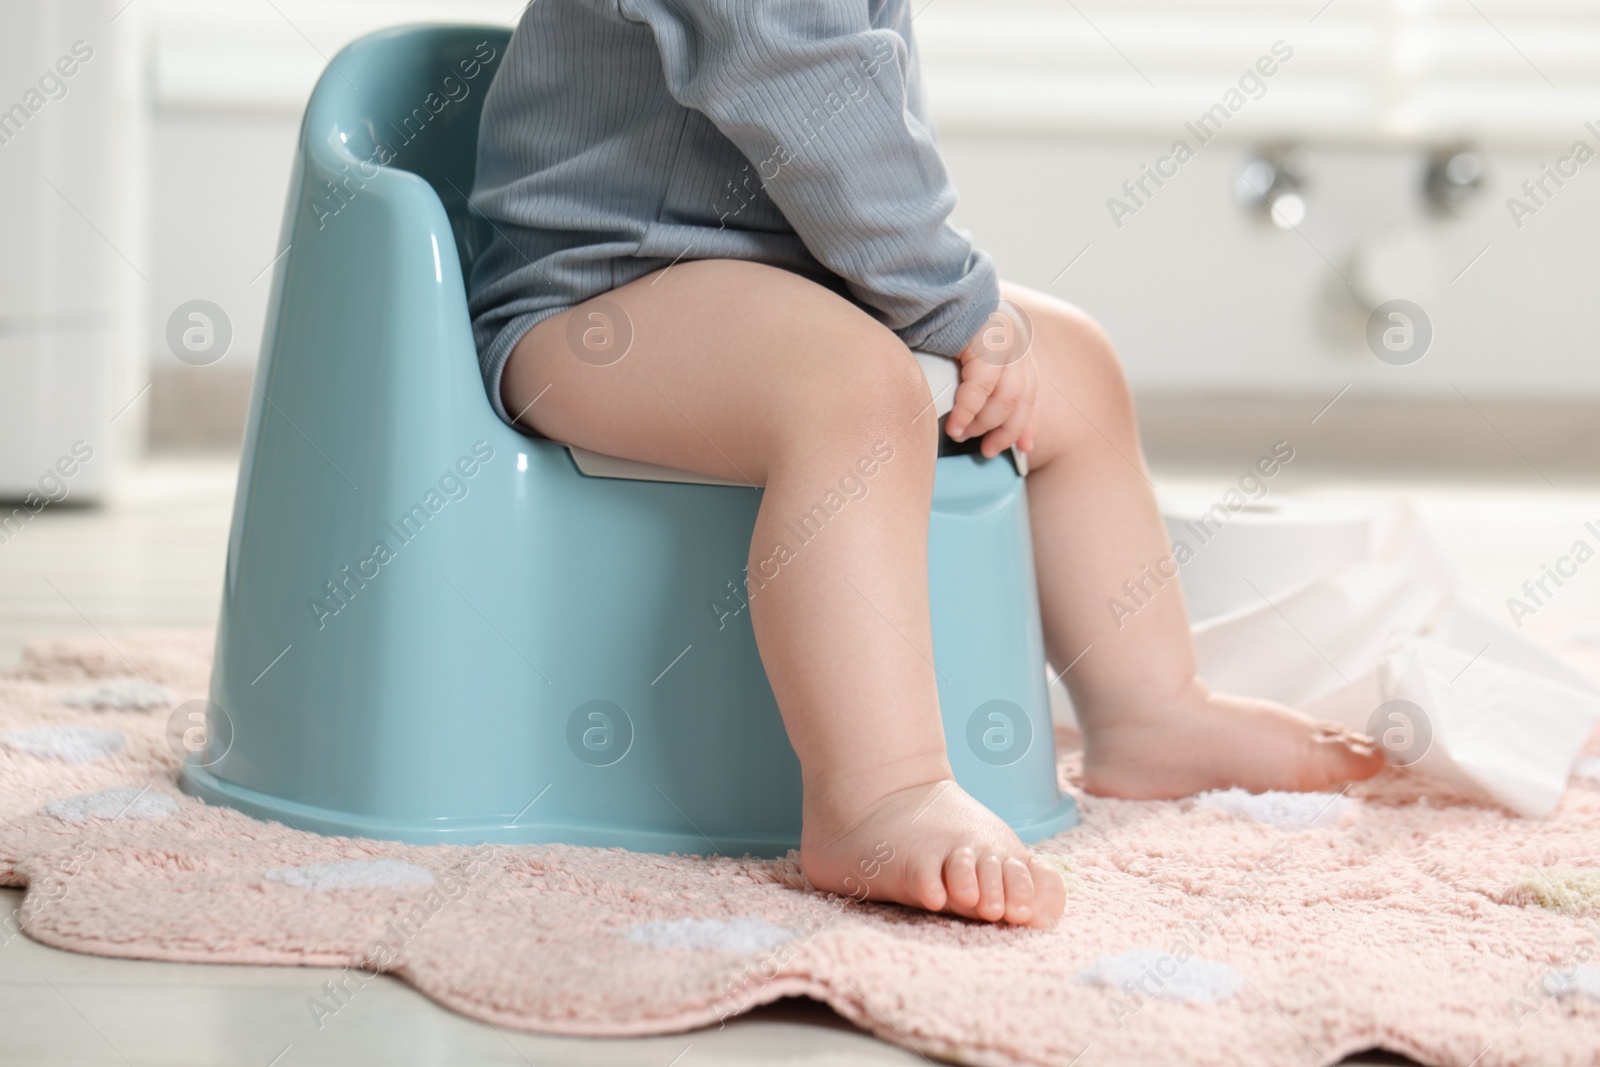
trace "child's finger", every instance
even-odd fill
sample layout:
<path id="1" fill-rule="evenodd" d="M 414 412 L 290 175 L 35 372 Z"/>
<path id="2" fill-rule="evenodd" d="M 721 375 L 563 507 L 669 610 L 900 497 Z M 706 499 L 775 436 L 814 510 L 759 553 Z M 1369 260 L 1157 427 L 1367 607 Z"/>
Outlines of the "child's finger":
<path id="1" fill-rule="evenodd" d="M 961 383 L 957 390 L 951 411 L 946 419 L 945 432 L 953 440 L 963 440 L 973 419 L 984 407 L 999 378 L 998 369 L 979 361 L 971 361 L 963 366 Z"/>
<path id="2" fill-rule="evenodd" d="M 982 408 L 965 429 L 967 438 L 980 437 L 1005 423 L 1026 394 L 1025 376 L 1016 367 L 1006 367 Z"/>
<path id="3" fill-rule="evenodd" d="M 1017 447 L 1024 452 L 1031 452 L 1036 444 L 1037 428 L 1037 407 L 1030 413 L 1029 424 L 1017 441 Z"/>
<path id="4" fill-rule="evenodd" d="M 1035 406 L 1031 397 L 1024 397 L 1001 425 L 989 432 L 983 439 L 981 450 L 985 456 L 992 458 L 1014 445 L 1027 452 L 1029 447 L 1022 447 L 1022 439 L 1030 431 L 1034 421 Z"/>
<path id="5" fill-rule="evenodd" d="M 1005 423 L 1020 404 L 1032 402 L 1037 390 L 1034 366 L 1031 360 L 1020 360 L 1003 366 L 999 370 L 998 379 L 984 406 L 964 432 L 969 438 L 982 436 Z"/>

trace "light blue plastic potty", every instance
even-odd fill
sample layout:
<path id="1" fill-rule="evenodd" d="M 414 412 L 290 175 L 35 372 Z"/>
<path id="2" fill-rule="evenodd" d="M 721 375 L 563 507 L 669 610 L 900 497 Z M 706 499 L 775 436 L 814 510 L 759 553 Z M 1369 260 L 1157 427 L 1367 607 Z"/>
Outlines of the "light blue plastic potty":
<path id="1" fill-rule="evenodd" d="M 307 830 L 418 842 L 559 842 L 665 852 L 777 855 L 799 843 L 801 778 L 754 643 L 742 586 L 759 489 L 585 475 L 564 445 L 523 436 L 497 420 L 485 396 L 471 336 L 463 274 L 492 231 L 468 211 L 480 104 L 509 36 L 505 28 L 424 26 L 377 32 L 341 50 L 315 88 L 302 128 L 235 502 L 205 741 L 184 766 L 184 789 L 207 800 Z M 939 460 L 930 535 L 932 619 L 938 685 L 952 764 L 961 784 L 1031 841 L 1075 825 L 1075 805 L 1058 790 L 1024 484 L 1010 462 L 962 455 Z"/>

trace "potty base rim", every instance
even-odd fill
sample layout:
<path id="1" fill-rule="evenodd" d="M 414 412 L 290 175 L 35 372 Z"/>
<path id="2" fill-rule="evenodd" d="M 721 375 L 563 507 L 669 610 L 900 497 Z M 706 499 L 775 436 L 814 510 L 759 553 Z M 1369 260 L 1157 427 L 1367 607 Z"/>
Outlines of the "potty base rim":
<path id="1" fill-rule="evenodd" d="M 513 816 L 416 822 L 343 812 L 273 796 L 224 780 L 194 762 L 185 762 L 179 782 L 183 792 L 209 803 L 232 808 L 252 817 L 324 836 L 360 837 L 424 845 L 451 844 L 473 845 L 482 843 L 524 845 L 562 844 L 660 854 L 746 856 L 775 859 L 800 846 L 797 838 L 779 834 L 709 835 L 549 820 L 535 821 Z M 1063 793 L 1056 804 L 1039 817 L 1010 825 L 1024 843 L 1032 844 L 1076 827 L 1081 821 L 1073 797 Z"/>

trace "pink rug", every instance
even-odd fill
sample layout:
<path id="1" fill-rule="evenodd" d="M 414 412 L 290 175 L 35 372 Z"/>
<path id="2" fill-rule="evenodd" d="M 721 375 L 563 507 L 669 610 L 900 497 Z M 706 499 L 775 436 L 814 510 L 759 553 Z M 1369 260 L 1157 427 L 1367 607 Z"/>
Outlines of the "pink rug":
<path id="1" fill-rule="evenodd" d="M 378 970 L 400 977 L 445 1006 L 504 1027 L 577 1035 L 638 1035 L 699 1028 L 785 995 L 813 996 L 883 1039 L 935 1056 L 971 1064 L 1322 1064 L 1376 1045 L 1433 1065 L 1600 1064 L 1600 759 L 1595 741 L 1555 816 L 1538 823 L 1472 805 L 1451 790 L 1395 771 L 1336 796 L 1214 794 L 1182 802 L 1127 802 L 1080 796 L 1086 825 L 1043 846 L 1066 870 L 1070 891 L 1065 921 L 1053 932 L 1000 929 L 808 892 L 793 862 L 666 857 L 567 847 L 425 847 L 314 836 L 185 798 L 173 782 L 178 759 L 165 735 L 174 704 L 204 695 L 211 638 L 184 632 L 38 642 L 0 686 L 0 884 L 29 886 L 21 914 L 27 936 L 69 950 L 124 958 L 345 967 L 306 1011 L 325 1022 Z M 1070 781 L 1073 737 L 1063 735 L 1063 773 Z"/>

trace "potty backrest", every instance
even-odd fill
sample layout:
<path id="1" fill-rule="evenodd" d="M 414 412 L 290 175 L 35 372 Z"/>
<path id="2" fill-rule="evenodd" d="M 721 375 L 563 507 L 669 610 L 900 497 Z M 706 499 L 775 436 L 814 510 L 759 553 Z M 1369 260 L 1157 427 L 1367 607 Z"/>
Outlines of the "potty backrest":
<path id="1" fill-rule="evenodd" d="M 350 153 L 361 162 L 358 173 L 378 164 L 409 171 L 427 180 L 441 199 L 452 227 L 464 277 L 493 234 L 490 224 L 470 211 L 468 200 L 474 182 L 479 121 L 486 92 L 509 42 L 510 30 L 504 27 L 419 25 L 398 27 L 361 39 L 335 57 L 332 70 L 323 79 L 308 115 L 318 115 L 332 125 Z"/>

